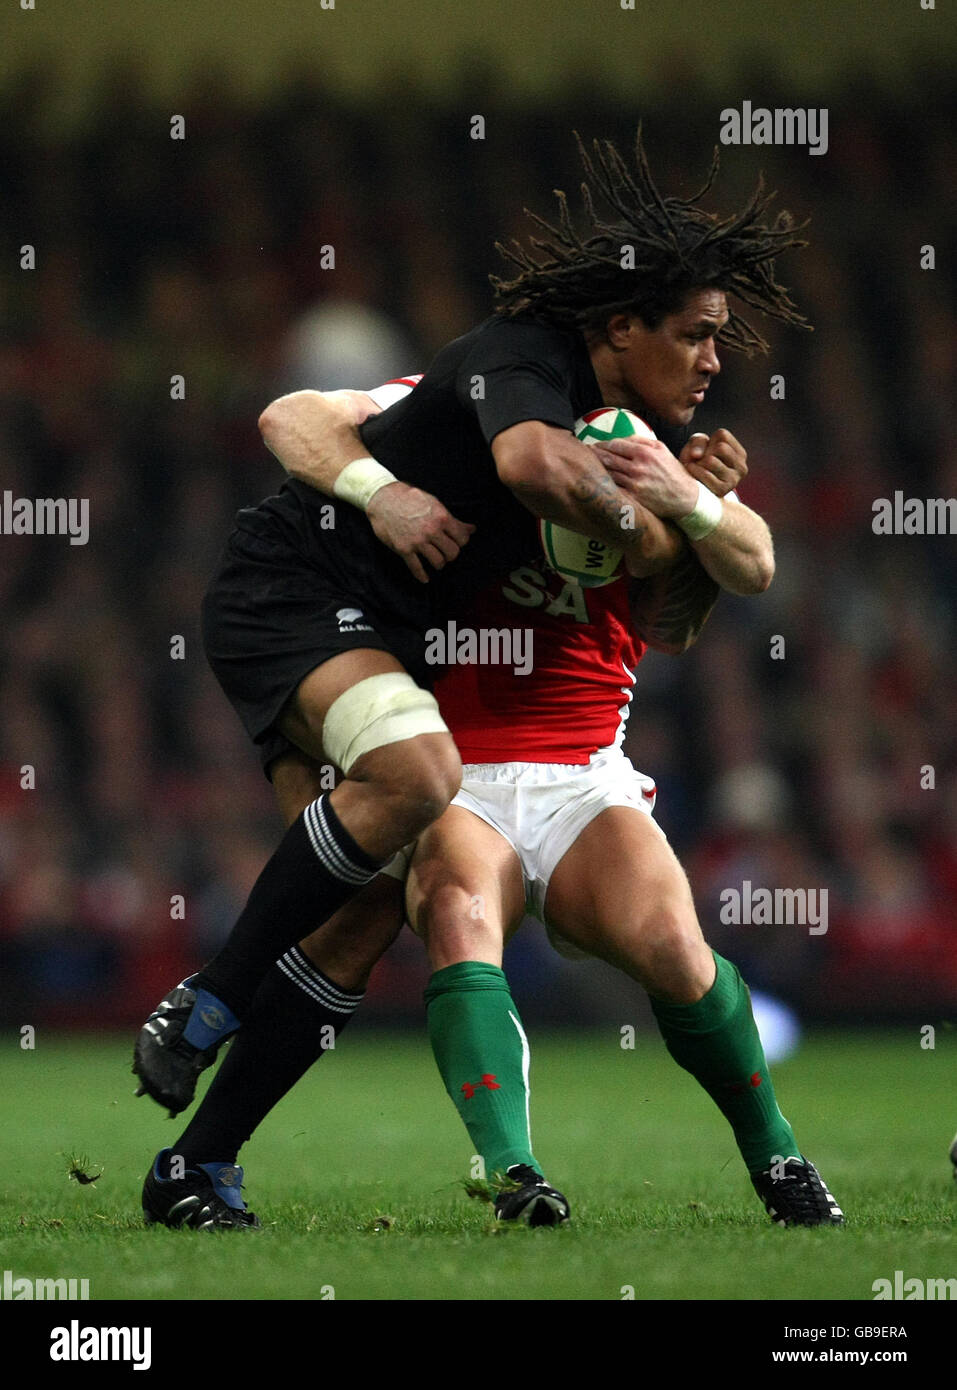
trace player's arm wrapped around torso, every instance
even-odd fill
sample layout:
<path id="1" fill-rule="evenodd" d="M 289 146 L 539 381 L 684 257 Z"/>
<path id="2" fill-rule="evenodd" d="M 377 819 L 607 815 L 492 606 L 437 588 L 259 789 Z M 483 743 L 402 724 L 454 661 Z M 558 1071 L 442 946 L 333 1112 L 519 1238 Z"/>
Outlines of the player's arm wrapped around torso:
<path id="1" fill-rule="evenodd" d="M 680 654 L 689 648 L 697 639 L 720 593 L 720 587 L 707 573 L 691 548 L 685 544 L 674 564 L 668 570 L 643 578 L 630 578 L 628 582 L 632 621 L 637 633 L 652 649 L 669 654 Z"/>

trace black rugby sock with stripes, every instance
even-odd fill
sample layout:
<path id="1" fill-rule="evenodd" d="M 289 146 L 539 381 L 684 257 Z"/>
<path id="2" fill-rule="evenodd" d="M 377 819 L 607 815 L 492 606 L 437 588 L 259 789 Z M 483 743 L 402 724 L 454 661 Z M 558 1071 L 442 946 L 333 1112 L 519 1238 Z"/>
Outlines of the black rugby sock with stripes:
<path id="1" fill-rule="evenodd" d="M 363 996 L 361 992 L 343 990 L 318 971 L 298 947 L 293 947 L 274 965 L 257 992 L 249 1016 L 226 1051 L 225 1057 L 199 1108 L 171 1151 L 183 1157 L 188 1168 L 207 1162 L 235 1163 L 239 1150 L 267 1114 L 324 1053 L 332 1048 Z"/>
<path id="2" fill-rule="evenodd" d="M 241 1022 L 247 1017 L 256 991 L 277 958 L 295 943 L 314 932 L 382 868 L 359 847 L 337 817 L 327 794 L 310 804 L 288 830 L 253 887 L 245 907 L 222 950 L 195 976 L 195 987 L 204 989 L 224 1003 Z"/>

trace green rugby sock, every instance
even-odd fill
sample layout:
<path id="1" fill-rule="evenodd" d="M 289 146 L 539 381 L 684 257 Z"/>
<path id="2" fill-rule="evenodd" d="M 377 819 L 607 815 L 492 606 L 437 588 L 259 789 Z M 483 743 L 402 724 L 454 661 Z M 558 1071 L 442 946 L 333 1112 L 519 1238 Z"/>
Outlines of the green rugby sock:
<path id="1" fill-rule="evenodd" d="M 541 1171 L 531 1152 L 528 1110 L 528 1044 L 503 971 L 497 967 L 482 962 L 463 962 L 435 972 L 425 992 L 429 1033 L 434 1055 L 444 1084 L 469 1133 L 477 1154 L 483 1156 L 487 1177 L 514 1164 L 527 1164 Z"/>
<path id="2" fill-rule="evenodd" d="M 753 1017 L 749 993 L 736 967 L 713 951 L 718 974 L 710 991 L 696 1004 L 674 1004 L 652 999 L 652 1006 L 668 1050 L 679 1065 L 694 1076 L 728 1119 L 746 1166 L 751 1174 L 769 1168 L 775 1158 L 801 1155 L 794 1134 L 778 1106 L 764 1052 Z"/>

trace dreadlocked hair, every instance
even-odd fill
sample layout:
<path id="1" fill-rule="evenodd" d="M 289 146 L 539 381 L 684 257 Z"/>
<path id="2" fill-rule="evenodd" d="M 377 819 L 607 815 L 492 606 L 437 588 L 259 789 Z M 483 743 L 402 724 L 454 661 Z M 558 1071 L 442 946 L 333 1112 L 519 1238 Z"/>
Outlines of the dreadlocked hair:
<path id="1" fill-rule="evenodd" d="M 511 280 L 491 275 L 496 311 L 504 316 L 526 315 L 558 326 L 580 328 L 588 337 L 603 333 L 609 318 L 621 312 L 636 314 L 653 331 L 667 315 L 680 311 L 689 293 L 706 287 L 723 290 L 769 317 L 805 329 L 811 328 L 773 273 L 777 255 L 807 245 L 797 234 L 808 224 L 796 225 L 788 212 L 779 212 L 771 222 L 767 212 L 775 194 L 766 190 L 762 176 L 744 209 L 725 220 L 696 206 L 711 188 L 719 166 L 716 147 L 707 181 L 692 198 L 663 197 L 652 178 L 639 125 L 635 148 L 635 170 L 632 174 L 612 141 L 595 139 L 591 156 L 576 131 L 575 137 L 586 177 L 580 188 L 591 233 L 582 237 L 573 225 L 565 192 L 556 189 L 560 218 L 557 226 L 524 209 L 543 235 L 529 238 L 530 245 L 496 243 L 496 249 L 518 271 Z M 730 319 L 719 335 L 725 345 L 751 355 L 769 350 L 766 340 L 729 305 Z M 618 221 L 603 222 L 594 210 L 596 193 L 611 207 Z"/>

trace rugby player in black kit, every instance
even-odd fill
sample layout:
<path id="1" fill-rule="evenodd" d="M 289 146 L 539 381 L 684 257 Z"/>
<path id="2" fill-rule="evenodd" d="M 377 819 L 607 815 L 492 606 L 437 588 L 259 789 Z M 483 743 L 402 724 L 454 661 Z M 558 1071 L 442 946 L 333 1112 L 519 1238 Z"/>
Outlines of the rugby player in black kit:
<path id="1" fill-rule="evenodd" d="M 519 273 L 511 282 L 497 281 L 498 314 L 441 351 L 414 393 L 363 427 L 362 445 L 377 457 L 353 459 L 335 481 L 334 525 L 330 528 L 329 501 L 295 479 L 257 508 L 241 512 L 203 610 L 207 655 L 268 766 L 292 745 L 342 769 L 342 783 L 305 807 L 265 867 L 227 943 L 211 962 L 163 1000 L 138 1037 L 134 1065 L 143 1089 L 175 1114 L 191 1102 L 197 1077 L 241 1024 L 261 980 L 279 956 L 329 917 L 442 813 L 459 786 L 459 757 L 428 687 L 423 632 L 464 610 L 481 587 L 539 553 L 535 517 L 544 517 L 625 550 L 629 571 L 639 577 L 669 568 L 688 535 L 705 569 L 718 581 L 765 544 L 765 536 L 741 532 L 737 510 L 723 513 L 663 444 L 645 445 L 636 459 L 611 458 L 615 474 L 571 433 L 575 418 L 601 403 L 633 408 L 659 432 L 688 426 L 718 364 L 701 346 L 721 334 L 729 346 L 751 349 L 762 341 L 727 305 L 726 290 L 780 319 L 798 321 L 786 293 L 772 278 L 773 257 L 796 243 L 787 217 L 763 224 L 767 200 L 757 195 L 742 213 L 721 223 L 688 200 L 661 199 L 651 183 L 639 141 L 634 176 L 609 144 L 597 148 L 596 168 L 583 153 L 587 170 L 620 217 L 610 226 L 599 222 L 588 199 L 594 234 L 582 242 L 564 217 L 543 262 L 512 250 Z M 423 587 L 400 557 L 380 545 L 363 515 L 378 490 L 404 485 L 435 494 L 446 507 L 438 551 L 456 559 Z M 656 330 L 665 319 L 676 329 L 664 337 Z"/>

